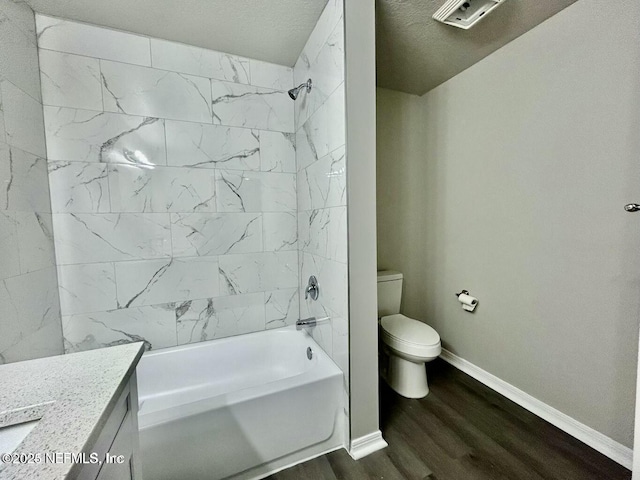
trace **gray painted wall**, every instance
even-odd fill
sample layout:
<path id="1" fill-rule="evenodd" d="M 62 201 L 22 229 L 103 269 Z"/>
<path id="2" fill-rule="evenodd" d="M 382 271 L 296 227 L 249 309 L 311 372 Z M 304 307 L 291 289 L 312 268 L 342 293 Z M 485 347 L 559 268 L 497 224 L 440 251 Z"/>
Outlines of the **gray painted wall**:
<path id="1" fill-rule="evenodd" d="M 378 215 L 379 267 L 398 269 L 406 274 L 402 312 L 431 324 L 441 335 L 445 348 L 623 444 L 632 447 L 638 330 L 640 277 L 640 217 L 623 212 L 623 204 L 640 199 L 640 4 L 634 0 L 607 3 L 606 10 L 598 0 L 581 0 L 472 67 L 420 98 L 383 90 L 378 91 Z M 481 301 L 475 314 L 464 313 L 452 293 L 466 288 Z"/>
<path id="2" fill-rule="evenodd" d="M 349 269 L 350 411 L 351 441 L 378 431 L 378 358 L 376 250 L 376 192 L 375 169 L 376 150 L 375 146 L 376 124 L 375 109 L 375 14 L 373 2 L 352 0 L 345 2 L 346 100 L 346 136 L 348 213 Z"/>

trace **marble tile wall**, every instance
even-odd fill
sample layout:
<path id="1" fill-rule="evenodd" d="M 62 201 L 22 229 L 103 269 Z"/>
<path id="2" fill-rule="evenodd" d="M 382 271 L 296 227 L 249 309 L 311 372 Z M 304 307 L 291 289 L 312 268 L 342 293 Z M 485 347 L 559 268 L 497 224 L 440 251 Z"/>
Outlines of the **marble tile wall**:
<path id="1" fill-rule="evenodd" d="M 330 0 L 327 5 L 294 67 L 294 84 L 298 85 L 310 78 L 314 81 L 311 93 L 302 92 L 295 104 L 298 222 L 299 265 L 300 271 L 300 316 L 330 317 L 332 322 L 316 327 L 311 334 L 345 373 L 345 396 L 348 396 L 349 355 L 348 350 L 348 305 L 347 210 L 345 150 L 344 47 L 343 0 Z M 304 288 L 310 275 L 316 275 L 320 286 L 319 301 L 304 300 Z"/>
<path id="2" fill-rule="evenodd" d="M 34 13 L 24 2 L 0 0 L 0 313 L 0 364 L 63 353 L 61 323 L 52 229 L 51 205 L 48 186 L 44 128 Z"/>
<path id="3" fill-rule="evenodd" d="M 153 349 L 291 325 L 299 316 L 297 181 L 294 105 L 285 92 L 293 85 L 293 69 L 190 46 L 38 15 L 37 25 L 49 175 L 65 347 L 67 353 L 143 339 Z"/>

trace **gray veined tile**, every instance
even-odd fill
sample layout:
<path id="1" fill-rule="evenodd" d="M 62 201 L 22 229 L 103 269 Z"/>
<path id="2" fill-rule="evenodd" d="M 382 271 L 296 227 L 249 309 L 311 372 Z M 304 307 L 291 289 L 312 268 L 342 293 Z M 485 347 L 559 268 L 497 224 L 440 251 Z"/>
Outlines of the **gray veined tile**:
<path id="1" fill-rule="evenodd" d="M 110 213 L 109 187 L 108 182 L 107 165 L 94 163 L 51 161 L 48 166 L 51 195 L 51 208 L 54 213 Z"/>
<path id="2" fill-rule="evenodd" d="M 99 60 L 96 59 L 40 49 L 39 54 L 43 104 L 46 105 L 102 111 L 103 107 Z"/>
<path id="3" fill-rule="evenodd" d="M 107 28 L 55 18 L 37 14 L 36 19 L 38 44 L 40 48 L 104 59 L 140 65 L 150 65 L 150 47 L 148 38 Z"/>
<path id="4" fill-rule="evenodd" d="M 33 98 L 7 80 L 0 80 L 6 138 L 8 144 L 38 156 L 45 157 L 46 153 L 44 133 L 44 124 L 41 104 Z"/>
<path id="5" fill-rule="evenodd" d="M 169 41 L 151 38 L 152 63 L 154 68 L 161 69 L 239 83 L 246 84 L 250 83 L 250 65 L 248 59 L 229 54 Z"/>
<path id="6" fill-rule="evenodd" d="M 315 275 L 322 290 L 322 294 L 318 301 L 304 300 L 304 288 L 300 289 L 301 301 L 300 299 L 301 314 L 317 316 L 322 315 L 331 316 L 331 312 L 335 312 L 335 315 L 346 318 L 348 314 L 348 292 L 347 279 L 348 269 L 347 264 L 340 263 L 301 251 L 300 260 L 300 282 L 305 285 L 310 275 Z"/>
<path id="7" fill-rule="evenodd" d="M 260 331 L 265 329 L 265 311 L 264 296 L 261 292 L 256 294 L 231 296 L 200 300 L 188 301 L 176 304 L 177 332 L 178 344 L 192 343 Z"/>
<path id="8" fill-rule="evenodd" d="M 24 2 L 4 1 L 0 11 L 0 53 L 0 68 L 1 76 L 39 102 L 41 97 L 37 48 L 35 42 L 35 29 L 33 13 Z"/>
<path id="9" fill-rule="evenodd" d="M 300 171 L 345 144 L 346 133 L 345 124 L 344 85 L 341 85 L 329 98 L 304 124 L 296 133 L 297 168 Z"/>
<path id="10" fill-rule="evenodd" d="M 60 312 L 55 268 L 48 268 L 0 281 L 0 310 L 2 314 L 0 318 L 0 364 L 14 361 L 58 354 L 62 353 L 62 343 L 60 339 Z"/>
<path id="11" fill-rule="evenodd" d="M 291 288 L 297 287 L 298 255 L 297 251 L 287 251 L 283 252 L 269 252 L 240 255 L 224 255 L 219 257 L 220 288 L 221 292 L 234 295 Z"/>
<path id="12" fill-rule="evenodd" d="M 133 116 L 103 112 L 45 106 L 44 109 L 48 160 L 52 160 L 151 165 L 166 165 L 166 156 L 164 134 L 164 121 L 157 118 Z"/>
<path id="13" fill-rule="evenodd" d="M 2 90 L 0 87 L 0 142 L 6 143 L 7 142 L 6 135 L 6 131 L 4 119 L 4 109 L 2 99 Z"/>
<path id="14" fill-rule="evenodd" d="M 289 132 L 294 132 L 294 122 L 293 103 L 286 92 L 264 88 L 212 80 L 211 85 L 212 90 L 213 118 L 213 124 Z"/>
<path id="15" fill-rule="evenodd" d="M 298 173 L 297 179 L 298 209 L 301 211 L 346 205 L 346 173 L 345 148 L 342 146 Z"/>
<path id="16" fill-rule="evenodd" d="M 50 212 L 51 208 L 49 196 L 49 187 L 46 160 L 16 148 L 0 143 L 0 210 L 5 210 L 29 212 Z"/>
<path id="17" fill-rule="evenodd" d="M 118 308 L 128 308 L 136 306 L 149 305 L 193 299 L 199 299 L 215 297 L 219 295 L 218 264 L 217 257 L 199 257 L 195 258 L 177 258 L 158 260 L 151 260 L 128 262 L 119 262 L 115 264 L 116 274 L 118 285 Z"/>
<path id="18" fill-rule="evenodd" d="M 331 208 L 301 212 L 298 215 L 299 221 L 298 225 L 299 239 L 299 246 L 302 251 L 339 262 L 347 264 L 347 211 L 346 207 L 334 207 Z"/>
<path id="19" fill-rule="evenodd" d="M 12 335 L 11 339 L 15 341 L 0 351 L 0 364 L 16 362 L 64 354 L 62 339 L 61 322 L 57 320 L 44 322 L 34 329 L 26 329 L 19 325 L 12 325 L 3 331 L 11 330 L 13 334 L 17 333 L 17 338 Z"/>
<path id="20" fill-rule="evenodd" d="M 176 167 L 146 167 L 130 165 L 109 165 L 109 188 L 111 200 L 111 211 L 116 212 L 153 212 L 157 213 L 168 212 L 212 212 L 216 210 L 215 191 L 215 175 L 213 170 L 204 170 Z"/>
<path id="21" fill-rule="evenodd" d="M 284 327 L 295 324 L 299 316 L 299 296 L 297 287 L 290 289 L 286 289 L 270 291 L 265 293 L 265 300 L 266 328 L 269 329 Z"/>
<path id="22" fill-rule="evenodd" d="M 144 214 L 71 214 L 53 214 L 57 261 L 58 265 L 146 259 L 169 257 L 171 253 L 171 238 L 169 220 L 169 214 L 148 213 Z"/>
<path id="23" fill-rule="evenodd" d="M 101 312 L 117 308 L 116 291 L 116 283 L 113 263 L 92 263 L 94 264 L 64 265 L 58 267 L 58 279 L 60 294 L 61 311 L 63 316 L 93 312 Z"/>
<path id="24" fill-rule="evenodd" d="M 317 22 L 302 51 L 301 56 L 304 56 L 312 60 L 316 58 L 323 47 L 327 42 L 327 40 L 333 31 L 338 22 L 342 22 L 343 16 L 343 0 L 329 0 L 326 6 Z"/>
<path id="25" fill-rule="evenodd" d="M 175 256 L 204 256 L 237 253 L 258 252 L 262 250 L 262 219 L 261 214 L 225 213 L 193 213 L 191 214 L 171 214 L 173 254 Z"/>
<path id="26" fill-rule="evenodd" d="M 280 213 L 263 213 L 263 231 L 264 251 L 276 251 L 297 250 L 298 246 L 298 233 L 297 216 L 296 212 L 284 212 Z"/>
<path id="27" fill-rule="evenodd" d="M 325 352 L 333 359 L 333 336 L 332 327 L 330 323 L 322 323 L 309 330 L 309 332 L 312 337 Z"/>
<path id="28" fill-rule="evenodd" d="M 70 353 L 128 343 L 143 341 L 147 350 L 171 347 L 177 345 L 175 312 L 169 303 L 156 306 L 148 306 L 74 315 L 63 317 L 63 333 L 66 353 Z"/>
<path id="29" fill-rule="evenodd" d="M 303 91 L 295 103 L 295 124 L 297 129 L 306 122 L 309 117 L 315 112 L 344 81 L 344 30 L 342 22 L 338 22 L 315 58 L 308 58 L 303 54 L 296 66 L 294 73 L 294 83 L 297 85 L 305 81 L 309 78 L 313 78 L 313 90 L 309 93 Z"/>
<path id="30" fill-rule="evenodd" d="M 17 229 L 17 225 L 14 212 L 4 212 L 0 211 L 0 253 L 0 280 L 15 276 L 20 275 L 19 249 L 19 245 Z"/>
<path id="31" fill-rule="evenodd" d="M 332 334 L 332 358 L 345 375 L 346 386 L 348 387 L 349 377 L 349 327 L 347 319 L 337 315 L 333 315 L 331 320 Z"/>
<path id="32" fill-rule="evenodd" d="M 16 212 L 15 215 L 18 236 L 20 257 L 21 274 L 27 273 L 43 269 L 49 267 L 54 267 L 55 263 L 54 240 L 51 213 L 29 212 Z"/>
<path id="33" fill-rule="evenodd" d="M 260 170 L 260 152 L 261 146 L 259 132 L 255 130 L 189 122 L 181 122 L 166 120 L 167 165 L 205 168 L 222 168 L 238 170 Z"/>
<path id="34" fill-rule="evenodd" d="M 329 318 L 332 319 L 335 314 L 328 308 L 327 303 L 320 300 L 314 301 L 304 298 L 304 289 L 307 284 L 308 276 L 301 276 L 300 279 L 301 285 L 298 294 L 299 298 L 300 318 L 315 317 L 319 319 Z"/>
<path id="35" fill-rule="evenodd" d="M 27 3 L 16 1 L 4 1 L 2 5 L 2 14 L 10 24 L 19 29 L 24 35 L 32 46 L 36 46 L 36 33 L 34 13 Z"/>
<path id="36" fill-rule="evenodd" d="M 295 138 L 294 134 L 282 132 L 262 131 L 260 135 L 261 170 L 271 172 L 296 172 L 296 161 Z"/>
<path id="37" fill-rule="evenodd" d="M 211 100 L 210 81 L 204 78 L 178 73 L 106 61 L 101 61 L 101 67 L 104 107 L 105 111 L 180 120 L 211 123 Z"/>
<path id="38" fill-rule="evenodd" d="M 301 268 L 303 271 L 300 277 L 300 288 L 298 291 L 300 306 L 299 311 L 300 318 L 314 317 L 325 320 L 315 327 L 311 328 L 308 332 L 326 353 L 333 358 L 334 321 L 338 316 L 329 308 L 327 295 L 331 293 L 326 291 L 328 287 L 327 282 L 333 281 L 315 264 L 311 270 L 318 278 L 321 294 L 317 301 L 304 298 L 304 289 L 310 274 L 304 270 L 304 259 L 307 254 L 303 254 Z"/>
<path id="39" fill-rule="evenodd" d="M 293 68 L 257 60 L 250 59 L 251 79 L 251 85 L 279 90 L 290 90 L 293 86 Z"/>
<path id="40" fill-rule="evenodd" d="M 296 210 L 296 178 L 295 174 L 283 173 L 216 170 L 216 194 L 217 208 L 219 212 L 279 212 Z"/>

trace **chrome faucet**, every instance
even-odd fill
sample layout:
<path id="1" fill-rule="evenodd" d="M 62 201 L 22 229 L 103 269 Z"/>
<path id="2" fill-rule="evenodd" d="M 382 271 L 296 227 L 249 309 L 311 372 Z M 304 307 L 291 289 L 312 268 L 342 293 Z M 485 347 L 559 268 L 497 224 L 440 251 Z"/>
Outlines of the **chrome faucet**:
<path id="1" fill-rule="evenodd" d="M 322 317 L 318 319 L 317 317 L 311 317 L 304 319 L 300 319 L 296 321 L 296 330 L 300 330 L 304 328 L 310 328 L 314 327 L 319 324 L 327 322 L 331 320 L 331 318 L 327 316 L 328 317 Z"/>
<path id="2" fill-rule="evenodd" d="M 296 321 L 296 330 L 300 330 L 304 328 L 308 328 L 315 327 L 317 322 L 317 321 L 316 317 L 311 317 L 304 319 L 300 319 Z"/>

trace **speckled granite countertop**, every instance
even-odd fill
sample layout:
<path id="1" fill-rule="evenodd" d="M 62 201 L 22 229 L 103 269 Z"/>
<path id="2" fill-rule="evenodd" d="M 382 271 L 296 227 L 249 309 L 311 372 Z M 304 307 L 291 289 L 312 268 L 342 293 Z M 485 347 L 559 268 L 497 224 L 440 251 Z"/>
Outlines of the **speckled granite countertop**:
<path id="1" fill-rule="evenodd" d="M 143 351 L 143 342 L 66 355 L 19 362 L 0 366 L 0 428 L 28 421 L 40 419 L 40 421 L 13 453 L 42 454 L 56 452 L 80 453 L 93 445 L 137 365 Z M 81 465 L 70 463 L 42 463 L 24 464 L 0 464 L 0 480 L 31 480 L 72 478 Z"/>

